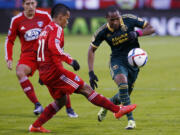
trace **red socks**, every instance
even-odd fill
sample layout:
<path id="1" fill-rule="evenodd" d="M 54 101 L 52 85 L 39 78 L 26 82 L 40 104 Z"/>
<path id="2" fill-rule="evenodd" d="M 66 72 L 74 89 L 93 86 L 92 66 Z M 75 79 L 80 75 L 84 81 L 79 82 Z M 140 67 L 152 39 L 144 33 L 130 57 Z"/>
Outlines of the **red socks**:
<path id="1" fill-rule="evenodd" d="M 69 95 L 66 95 L 66 109 L 71 108 L 71 104 L 70 97 Z"/>
<path id="2" fill-rule="evenodd" d="M 120 108 L 118 107 L 120 106 L 115 105 L 109 100 L 105 97 L 99 94 L 94 91 L 88 96 L 88 100 L 93 104 L 97 106 L 100 106 L 113 112 L 116 113 L 118 112 Z"/>
<path id="3" fill-rule="evenodd" d="M 55 115 L 59 110 L 59 108 L 55 102 L 54 102 L 50 104 L 44 109 L 44 110 L 41 114 L 40 116 L 33 124 L 34 127 L 40 127 Z"/>
<path id="4" fill-rule="evenodd" d="M 31 101 L 31 102 L 35 103 L 34 104 L 39 102 L 35 94 L 34 89 L 32 85 L 27 76 L 25 77 L 20 80 L 20 84 L 22 88 L 27 96 Z"/>

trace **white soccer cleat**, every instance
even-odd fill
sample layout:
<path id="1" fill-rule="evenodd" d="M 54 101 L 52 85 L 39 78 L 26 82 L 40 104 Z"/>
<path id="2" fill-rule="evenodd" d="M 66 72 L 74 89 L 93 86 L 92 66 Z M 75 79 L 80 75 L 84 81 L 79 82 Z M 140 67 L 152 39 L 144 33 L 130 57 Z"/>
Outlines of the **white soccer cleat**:
<path id="1" fill-rule="evenodd" d="M 35 107 L 34 111 L 33 111 L 35 115 L 38 115 L 42 113 L 43 111 L 43 107 L 40 105 L 35 105 Z"/>
<path id="2" fill-rule="evenodd" d="M 78 117 L 78 113 L 77 115 L 72 108 L 68 108 L 67 110 L 66 108 L 67 115 L 71 118 L 77 118 Z"/>
<path id="3" fill-rule="evenodd" d="M 136 128 L 136 124 L 134 120 L 130 120 L 129 119 L 128 124 L 125 128 L 128 130 L 130 130 Z"/>
<path id="4" fill-rule="evenodd" d="M 107 109 L 101 108 L 99 112 L 98 113 L 98 121 L 100 122 L 105 119 L 107 113 Z"/>

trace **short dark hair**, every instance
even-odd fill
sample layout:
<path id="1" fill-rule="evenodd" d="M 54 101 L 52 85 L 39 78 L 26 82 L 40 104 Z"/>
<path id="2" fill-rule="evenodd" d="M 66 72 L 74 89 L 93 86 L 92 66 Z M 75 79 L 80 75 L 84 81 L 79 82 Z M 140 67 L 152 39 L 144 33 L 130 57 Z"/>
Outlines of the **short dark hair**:
<path id="1" fill-rule="evenodd" d="M 70 10 L 70 8 L 63 4 L 57 4 L 52 8 L 51 12 L 51 16 L 52 18 L 56 18 L 60 12 L 62 15 L 66 15 L 68 10 L 69 12 Z"/>
<path id="2" fill-rule="evenodd" d="M 114 12 L 119 11 L 119 8 L 116 6 L 109 6 L 106 10 L 106 18 L 109 14 L 109 12 Z"/>

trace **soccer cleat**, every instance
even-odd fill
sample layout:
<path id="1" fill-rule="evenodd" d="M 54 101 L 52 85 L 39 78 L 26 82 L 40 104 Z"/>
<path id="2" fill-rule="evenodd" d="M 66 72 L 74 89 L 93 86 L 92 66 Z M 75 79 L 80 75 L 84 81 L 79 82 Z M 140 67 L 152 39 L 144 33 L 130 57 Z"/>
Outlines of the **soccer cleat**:
<path id="1" fill-rule="evenodd" d="M 128 124 L 125 128 L 128 130 L 136 128 L 136 124 L 134 120 L 130 120 L 129 119 Z"/>
<path id="2" fill-rule="evenodd" d="M 114 114 L 114 115 L 117 119 L 120 118 L 124 115 L 131 112 L 132 111 L 136 108 L 136 104 L 131 104 L 133 105 L 121 106 L 120 105 L 120 109 L 119 112 L 115 113 Z"/>
<path id="3" fill-rule="evenodd" d="M 78 117 L 78 113 L 77 115 L 72 108 L 68 108 L 66 109 L 67 115 L 71 118 L 77 118 Z"/>
<path id="4" fill-rule="evenodd" d="M 104 108 L 103 109 L 102 107 L 98 113 L 98 121 L 100 122 L 105 119 L 106 115 L 108 110 Z"/>
<path id="5" fill-rule="evenodd" d="M 50 133 L 51 131 L 46 129 L 41 126 L 42 127 L 36 127 L 38 128 L 34 127 L 32 126 L 34 125 L 30 125 L 29 130 L 29 132 L 37 132 L 46 133 Z"/>
<path id="6" fill-rule="evenodd" d="M 35 108 L 33 112 L 34 112 L 35 115 L 38 115 L 42 113 L 43 111 L 43 106 L 42 108 L 41 104 L 37 103 L 36 105 L 35 103 Z"/>

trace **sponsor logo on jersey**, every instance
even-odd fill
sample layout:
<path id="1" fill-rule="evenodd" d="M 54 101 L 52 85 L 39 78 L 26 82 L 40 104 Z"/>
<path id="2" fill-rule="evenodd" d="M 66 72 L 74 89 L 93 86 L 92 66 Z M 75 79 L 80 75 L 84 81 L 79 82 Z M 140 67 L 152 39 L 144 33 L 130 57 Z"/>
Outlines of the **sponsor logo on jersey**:
<path id="1" fill-rule="evenodd" d="M 21 30 L 25 30 L 25 27 L 23 26 L 22 25 Z"/>
<path id="2" fill-rule="evenodd" d="M 41 31 L 41 29 L 39 28 L 33 28 L 35 29 L 31 29 L 27 31 L 26 32 L 24 36 L 24 37 L 26 41 L 30 41 L 38 39 L 39 35 Z"/>
<path id="3" fill-rule="evenodd" d="M 37 23 L 39 27 L 43 27 L 43 21 L 38 21 Z"/>
<path id="4" fill-rule="evenodd" d="M 78 82 L 80 81 L 80 78 L 77 76 L 73 79 Z"/>

